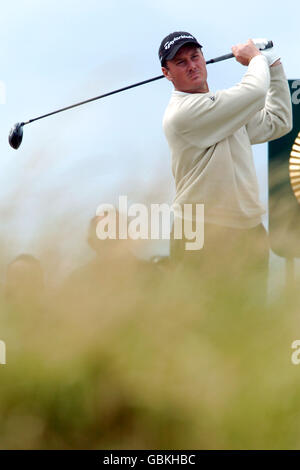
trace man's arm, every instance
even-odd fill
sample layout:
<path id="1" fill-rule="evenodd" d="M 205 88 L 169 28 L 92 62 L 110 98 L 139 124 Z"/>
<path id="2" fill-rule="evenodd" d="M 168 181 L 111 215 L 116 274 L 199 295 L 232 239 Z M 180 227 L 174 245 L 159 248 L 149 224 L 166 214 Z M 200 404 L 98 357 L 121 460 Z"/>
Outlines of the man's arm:
<path id="1" fill-rule="evenodd" d="M 270 68 L 270 74 L 271 80 L 269 89 L 266 98 L 265 107 L 251 118 L 246 127 L 251 144 L 256 144 L 265 142 L 276 139 L 288 133 L 292 128 L 292 109 L 290 93 L 288 83 L 283 68 L 280 61 L 276 61 Z"/>
<path id="2" fill-rule="evenodd" d="M 241 82 L 229 89 L 218 91 L 213 95 L 209 93 L 205 94 L 188 94 L 184 96 L 169 110 L 168 121 L 175 132 L 183 136 L 188 142 L 197 146 L 208 147 L 228 137 L 248 123 L 251 118 L 260 110 L 264 107 L 265 99 L 270 83 L 270 69 L 266 58 L 259 53 L 257 57 L 252 57 L 247 70 Z"/>

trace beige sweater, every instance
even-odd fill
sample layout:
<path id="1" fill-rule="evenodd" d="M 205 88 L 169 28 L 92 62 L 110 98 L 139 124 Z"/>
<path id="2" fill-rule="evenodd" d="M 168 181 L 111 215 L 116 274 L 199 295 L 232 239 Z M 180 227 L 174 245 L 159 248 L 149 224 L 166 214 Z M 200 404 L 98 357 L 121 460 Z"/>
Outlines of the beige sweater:
<path id="1" fill-rule="evenodd" d="M 254 164 L 251 145 L 275 139 L 289 132 L 292 127 L 292 112 L 289 88 L 282 65 L 269 68 L 267 60 L 262 54 L 252 59 L 241 82 L 229 89 L 213 92 L 191 94 L 177 91 L 173 91 L 163 119 L 163 125 L 172 155 L 172 169 L 176 186 L 176 195 L 173 204 L 204 203 L 205 222 L 238 228 L 249 228 L 261 223 L 261 215 L 266 212 L 259 200 L 259 191 Z"/>

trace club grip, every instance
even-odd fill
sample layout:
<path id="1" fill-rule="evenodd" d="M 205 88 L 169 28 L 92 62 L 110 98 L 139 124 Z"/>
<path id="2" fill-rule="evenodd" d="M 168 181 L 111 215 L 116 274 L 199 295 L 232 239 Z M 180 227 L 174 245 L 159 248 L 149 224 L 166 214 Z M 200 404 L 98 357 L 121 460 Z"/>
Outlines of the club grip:
<path id="1" fill-rule="evenodd" d="M 265 47 L 263 48 L 265 49 L 261 49 L 261 48 L 258 50 L 264 50 L 270 48 L 274 47 L 273 46 L 273 41 L 271 40 L 269 41 L 268 41 Z"/>
<path id="2" fill-rule="evenodd" d="M 210 60 L 205 63 L 207 64 L 214 63 L 220 61 L 226 60 L 227 59 L 235 57 L 233 53 L 228 53 L 230 54 L 223 55 Z M 269 40 L 263 49 L 259 49 L 259 50 L 263 50 L 268 49 L 273 47 L 273 41 L 271 40 Z"/>

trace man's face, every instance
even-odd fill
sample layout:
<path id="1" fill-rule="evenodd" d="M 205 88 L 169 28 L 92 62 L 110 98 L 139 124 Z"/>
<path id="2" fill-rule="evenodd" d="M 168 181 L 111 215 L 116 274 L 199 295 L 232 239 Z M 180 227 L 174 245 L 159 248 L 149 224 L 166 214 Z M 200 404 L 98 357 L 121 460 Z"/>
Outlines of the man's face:
<path id="1" fill-rule="evenodd" d="M 201 51 L 201 49 L 196 46 L 190 44 L 181 47 L 175 56 L 172 60 L 167 61 L 166 66 L 162 68 L 163 73 L 167 79 L 172 82 L 176 90 L 191 93 L 204 93 L 209 91 L 207 83 L 207 73 L 205 60 Z"/>

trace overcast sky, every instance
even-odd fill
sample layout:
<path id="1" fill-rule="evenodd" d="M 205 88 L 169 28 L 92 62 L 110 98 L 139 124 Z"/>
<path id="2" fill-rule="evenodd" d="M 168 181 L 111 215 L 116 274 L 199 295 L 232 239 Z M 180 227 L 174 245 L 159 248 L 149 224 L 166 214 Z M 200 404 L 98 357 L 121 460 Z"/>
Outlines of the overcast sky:
<path id="1" fill-rule="evenodd" d="M 298 26 L 299 20 L 299 4 L 293 1 L 280 4 L 269 1 L 240 2 L 231 0 L 209 2 L 169 0 L 134 1 L 58 0 L 17 0 L 13 2 L 2 0 L 0 22 L 1 101 L 5 97 L 5 104 L 1 104 L 0 137 L 1 162 L 0 183 L 0 212 L 2 220 L 1 236 L 9 258 L 25 251 L 34 253 L 39 230 L 58 230 L 68 238 L 70 250 L 80 250 L 84 245 L 84 234 L 89 220 L 101 202 L 116 203 L 120 194 L 127 194 L 131 202 L 142 202 L 153 193 L 153 202 L 172 202 L 174 191 L 169 152 L 160 123 L 172 89 L 169 82 L 161 80 L 25 126 L 22 146 L 17 152 L 9 147 L 7 138 L 10 127 L 16 122 L 26 120 L 87 98 L 161 74 L 157 51 L 162 38 L 172 31 L 183 30 L 193 33 L 202 45 L 206 59 L 230 52 L 231 46 L 255 37 L 267 37 L 277 45 L 288 78 L 300 78 Z M 232 59 L 225 62 L 208 66 L 208 81 L 211 90 L 226 88 L 239 82 L 246 69 Z M 262 199 L 267 202 L 267 145 L 253 147 Z"/>

